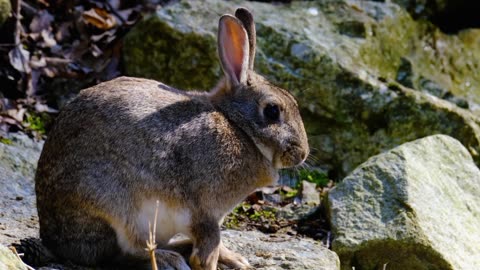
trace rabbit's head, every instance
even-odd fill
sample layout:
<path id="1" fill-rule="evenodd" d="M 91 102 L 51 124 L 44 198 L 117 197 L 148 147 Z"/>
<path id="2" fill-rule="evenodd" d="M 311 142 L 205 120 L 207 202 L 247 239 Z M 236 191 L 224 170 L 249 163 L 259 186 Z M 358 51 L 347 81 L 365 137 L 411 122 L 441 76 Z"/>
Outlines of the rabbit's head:
<path id="1" fill-rule="evenodd" d="M 212 92 L 210 97 L 212 101 L 234 124 L 240 128 L 250 137 L 261 152 L 272 164 L 276 169 L 292 167 L 303 162 L 308 155 L 309 149 L 306 134 L 297 103 L 292 95 L 287 91 L 273 85 L 253 71 L 256 41 L 255 25 L 251 14 L 247 9 L 240 8 L 236 11 L 235 16 L 227 15 L 222 16 L 219 22 L 218 43 L 218 51 L 225 77 Z"/>

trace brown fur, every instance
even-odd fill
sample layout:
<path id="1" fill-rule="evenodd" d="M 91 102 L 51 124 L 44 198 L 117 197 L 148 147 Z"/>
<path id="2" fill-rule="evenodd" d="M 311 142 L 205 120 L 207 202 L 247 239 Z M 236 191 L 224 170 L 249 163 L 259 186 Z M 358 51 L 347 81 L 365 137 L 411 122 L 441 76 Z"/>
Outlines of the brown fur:
<path id="1" fill-rule="evenodd" d="M 231 77 L 236 75 L 226 71 L 226 76 L 212 92 L 183 92 L 152 80 L 122 77 L 84 90 L 62 110 L 46 142 L 39 162 L 36 180 L 37 203 L 40 221 L 40 234 L 44 244 L 58 256 L 83 265 L 122 264 L 126 261 L 148 262 L 144 239 L 139 235 L 134 220 L 144 199 L 149 198 L 160 198 L 172 208 L 184 208 L 190 210 L 193 251 L 190 258 L 190 266 L 194 269 L 216 269 L 218 259 L 230 267 L 243 268 L 248 266 L 243 258 L 225 248 L 221 243 L 219 225 L 224 216 L 247 195 L 256 188 L 274 183 L 278 179 L 277 168 L 295 166 L 303 161 L 308 153 L 307 138 L 295 100 L 288 92 L 272 85 L 259 75 L 248 69 L 246 79 L 237 83 Z M 188 269 L 181 255 L 165 249 L 158 249 L 157 256 L 158 265 L 178 269 Z M 281 109 L 281 120 L 274 123 L 268 122 L 262 111 L 266 104 L 276 103 Z M 128 236 L 128 241 L 135 246 L 135 252 L 121 250 L 114 226 L 121 226 Z M 259 143 L 274 153 L 272 162 L 260 151 Z M 241 23 L 231 16 L 223 19 L 231 23 Z M 247 52 L 248 61 L 254 61 Z M 224 65 L 229 62 L 222 59 Z"/>

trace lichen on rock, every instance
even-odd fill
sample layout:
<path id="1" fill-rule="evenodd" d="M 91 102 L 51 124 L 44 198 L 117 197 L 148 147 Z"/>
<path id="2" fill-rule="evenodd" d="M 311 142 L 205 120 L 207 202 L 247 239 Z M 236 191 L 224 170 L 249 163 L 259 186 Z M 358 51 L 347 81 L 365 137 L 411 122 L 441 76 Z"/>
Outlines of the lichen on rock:
<path id="1" fill-rule="evenodd" d="M 268 270 L 281 269 L 296 269 L 301 270 L 305 269 L 332 270 L 340 270 L 340 263 L 336 254 L 317 242 L 306 239 L 298 239 L 289 236 L 281 237 L 270 236 L 256 231 L 247 231 L 243 232 L 230 230 L 222 232 L 222 240 L 228 248 L 245 256 L 254 269 Z"/>
<path id="2" fill-rule="evenodd" d="M 480 172 L 466 148 L 455 139 L 444 135 L 435 135 L 404 144 L 387 152 L 371 158 L 356 169 L 330 192 L 328 196 L 329 213 L 334 235 L 333 250 L 337 252 L 342 263 L 342 269 L 351 269 L 355 267 L 362 269 L 378 269 L 384 264 L 388 264 L 387 269 L 473 269 L 480 264 L 480 260 L 477 255 L 480 251 L 480 199 Z"/>
<path id="3" fill-rule="evenodd" d="M 125 40 L 125 46 L 132 48 L 125 51 L 123 56 L 126 63 L 125 67 L 127 73 L 133 76 L 153 78 L 176 87 L 192 90 L 203 90 L 208 89 L 213 86 L 217 78 L 220 74 L 220 67 L 215 59 L 217 58 L 214 37 L 208 35 L 200 36 L 196 33 L 185 29 L 184 32 L 178 32 L 169 25 L 155 16 L 153 16 L 141 22 L 136 27 L 137 31 L 132 32 Z"/>

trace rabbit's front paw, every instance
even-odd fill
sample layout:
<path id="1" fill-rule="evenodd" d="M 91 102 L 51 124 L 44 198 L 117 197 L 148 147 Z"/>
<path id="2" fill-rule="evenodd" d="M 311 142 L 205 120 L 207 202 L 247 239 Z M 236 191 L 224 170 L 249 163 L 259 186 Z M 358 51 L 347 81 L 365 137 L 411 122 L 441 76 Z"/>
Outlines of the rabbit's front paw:
<path id="1" fill-rule="evenodd" d="M 164 250 L 156 250 L 155 253 L 157 264 L 158 269 L 161 270 L 191 270 L 191 269 L 188 265 L 183 257 L 178 253 L 172 251 Z"/>
<path id="2" fill-rule="evenodd" d="M 190 265 L 192 269 L 193 270 L 216 270 L 217 268 L 217 264 L 219 255 L 219 251 L 218 247 L 208 254 L 204 252 L 200 253 L 198 249 L 194 249 L 190 258 Z"/>
<path id="3" fill-rule="evenodd" d="M 248 262 L 248 260 L 239 254 L 232 251 L 226 248 L 222 243 L 220 247 L 219 258 L 219 264 L 226 267 L 226 269 L 252 269 L 252 268 Z"/>

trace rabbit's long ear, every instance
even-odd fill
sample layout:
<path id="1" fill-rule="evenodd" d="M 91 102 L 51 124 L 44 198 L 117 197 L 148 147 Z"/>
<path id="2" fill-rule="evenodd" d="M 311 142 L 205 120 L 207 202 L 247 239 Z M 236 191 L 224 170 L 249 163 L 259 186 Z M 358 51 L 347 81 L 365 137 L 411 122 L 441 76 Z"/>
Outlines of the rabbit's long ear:
<path id="1" fill-rule="evenodd" d="M 235 13 L 235 17 L 236 17 L 242 22 L 245 29 L 247 33 L 249 41 L 249 69 L 253 70 L 255 54 L 256 46 L 256 32 L 254 20 L 252 15 L 249 10 L 248 10 L 244 8 L 238 8 Z"/>
<path id="2" fill-rule="evenodd" d="M 222 67 L 232 86 L 235 86 L 242 83 L 245 83 L 247 79 L 247 73 L 249 57 L 249 48 L 248 37 L 241 21 L 230 15 L 223 15 L 220 19 L 219 23 L 218 42 L 218 49 Z"/>

